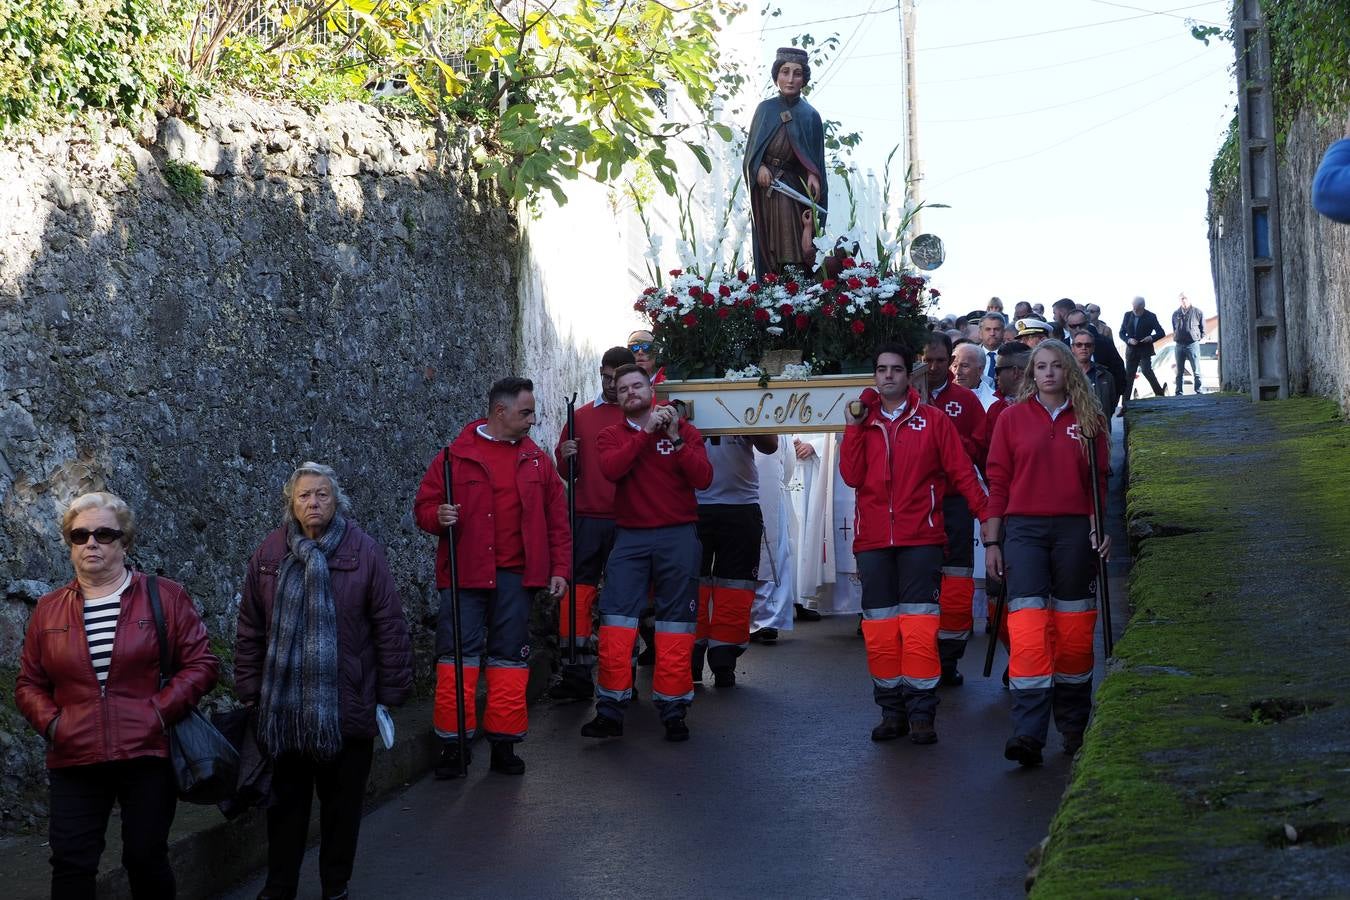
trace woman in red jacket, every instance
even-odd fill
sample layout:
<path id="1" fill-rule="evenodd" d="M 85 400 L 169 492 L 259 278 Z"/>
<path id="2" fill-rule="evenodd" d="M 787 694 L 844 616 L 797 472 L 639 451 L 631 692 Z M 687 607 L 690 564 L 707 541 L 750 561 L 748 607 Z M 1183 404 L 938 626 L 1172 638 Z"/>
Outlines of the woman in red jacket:
<path id="1" fill-rule="evenodd" d="M 76 579 L 39 599 L 28 625 L 15 694 L 16 707 L 47 741 L 50 801 L 49 824 L 53 898 L 93 898 L 108 819 L 115 801 L 121 809 L 123 863 L 135 898 L 173 898 L 176 883 L 167 858 L 167 839 L 177 804 L 177 786 L 168 758 L 167 728 L 182 719 L 216 683 L 219 661 L 209 650 L 207 632 L 190 598 L 180 585 L 160 577 L 158 587 L 175 673 L 160 687 L 160 656 L 146 576 L 127 567 L 126 556 L 135 541 L 134 517 L 125 502 L 111 493 L 97 492 L 78 496 L 63 516 L 62 534 L 69 547 Z"/>
<path id="2" fill-rule="evenodd" d="M 1093 390 L 1065 344 L 1050 339 L 1036 348 L 1026 371 L 1018 401 L 998 417 L 988 458 L 988 517 L 983 528 L 987 571 L 1006 579 L 1014 735 L 1005 745 L 1005 757 L 1027 767 L 1040 764 L 1052 713 L 1066 753 L 1072 754 L 1081 746 L 1090 711 L 1094 632 L 1096 619 L 1095 580 L 1097 569 L 1094 554 L 1109 555 L 1109 536 L 1096 547 L 1092 495 L 1094 476 L 1104 494 L 1108 452 L 1105 420 Z M 1090 473 L 1087 440 L 1096 441 L 1098 470 Z"/>

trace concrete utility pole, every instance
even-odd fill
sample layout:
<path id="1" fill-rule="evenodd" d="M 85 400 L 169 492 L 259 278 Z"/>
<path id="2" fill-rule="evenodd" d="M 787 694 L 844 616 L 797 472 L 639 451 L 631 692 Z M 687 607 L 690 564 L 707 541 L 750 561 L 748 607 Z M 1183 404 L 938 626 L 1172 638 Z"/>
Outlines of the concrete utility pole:
<path id="1" fill-rule="evenodd" d="M 1251 392 L 1253 400 L 1286 399 L 1289 395 L 1287 340 L 1282 270 L 1282 256 L 1273 97 L 1272 99 L 1269 32 L 1258 0 L 1240 0 L 1234 7 L 1234 38 L 1238 86 L 1239 143 L 1245 256 L 1245 276 Z"/>
<path id="2" fill-rule="evenodd" d="M 909 196 L 916 204 L 921 202 L 921 189 L 922 173 L 918 148 L 917 103 L 917 87 L 915 57 L 915 15 L 914 0 L 904 0 L 899 6 L 900 25 L 902 40 L 902 94 L 904 101 L 905 160 L 909 178 L 908 188 Z M 912 232 L 921 233 L 920 214 L 916 214 L 912 222 Z"/>

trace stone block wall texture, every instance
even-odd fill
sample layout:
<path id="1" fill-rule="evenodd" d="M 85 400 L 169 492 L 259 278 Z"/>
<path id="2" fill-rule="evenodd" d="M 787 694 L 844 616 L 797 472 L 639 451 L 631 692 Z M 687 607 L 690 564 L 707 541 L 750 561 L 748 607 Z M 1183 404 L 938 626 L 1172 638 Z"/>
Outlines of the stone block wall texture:
<path id="1" fill-rule="evenodd" d="M 1343 135 L 1343 120 L 1319 124 L 1313 116 L 1305 114 L 1296 121 L 1285 145 L 1278 172 L 1289 373 L 1292 392 L 1330 397 L 1350 415 L 1350 370 L 1344 363 L 1350 356 L 1350 237 L 1350 227 L 1321 217 L 1311 206 L 1311 181 L 1327 147 Z M 1214 264 L 1221 325 L 1221 376 L 1225 389 L 1249 392 L 1248 313 L 1244 275 L 1243 216 L 1241 198 L 1236 192 L 1215 207 L 1223 217 L 1223 234 L 1216 243 Z"/>
<path id="2" fill-rule="evenodd" d="M 72 576 L 58 527 L 62 508 L 73 496 L 91 489 L 108 489 L 126 498 L 140 521 L 136 565 L 186 583 L 220 649 L 230 649 L 245 562 L 280 515 L 280 487 L 295 465 L 310 458 L 334 466 L 354 504 L 354 518 L 385 546 L 420 647 L 419 678 L 430 671 L 430 646 L 422 617 L 436 608 L 430 538 L 415 527 L 409 514 L 414 491 L 432 454 L 482 409 L 488 384 L 509 371 L 519 345 L 517 268 L 521 244 L 514 216 L 467 165 L 464 137 L 439 143 L 431 130 L 358 104 L 340 104 L 310 114 L 298 108 L 235 98 L 202 104 L 192 121 L 149 118 L 137 128 L 91 127 L 0 144 L 0 585 L 0 828 L 36 824 L 43 781 L 39 740 L 17 720 L 12 705 L 13 675 L 29 611 L 38 594 Z"/>

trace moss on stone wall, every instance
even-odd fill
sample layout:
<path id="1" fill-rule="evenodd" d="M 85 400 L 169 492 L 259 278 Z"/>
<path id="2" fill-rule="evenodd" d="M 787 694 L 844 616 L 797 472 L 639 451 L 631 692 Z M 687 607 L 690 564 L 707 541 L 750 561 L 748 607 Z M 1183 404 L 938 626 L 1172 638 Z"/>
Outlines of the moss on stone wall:
<path id="1" fill-rule="evenodd" d="M 1093 723 L 1047 845 L 1033 897 L 1159 897 L 1337 895 L 1350 892 L 1350 743 L 1350 683 L 1342 656 L 1350 641 L 1350 518 L 1350 430 L 1330 402 L 1313 399 L 1254 405 L 1242 398 L 1221 397 L 1136 405 L 1131 412 L 1129 514 L 1132 533 L 1144 535 L 1130 580 L 1134 613 L 1098 697 Z"/>

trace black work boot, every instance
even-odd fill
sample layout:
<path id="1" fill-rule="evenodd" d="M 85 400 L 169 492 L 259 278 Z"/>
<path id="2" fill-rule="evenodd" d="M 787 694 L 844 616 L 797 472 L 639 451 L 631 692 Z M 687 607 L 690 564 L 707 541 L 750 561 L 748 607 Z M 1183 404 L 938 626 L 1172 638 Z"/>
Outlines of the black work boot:
<path id="1" fill-rule="evenodd" d="M 899 716 L 883 715 L 881 722 L 872 729 L 871 740 L 878 742 L 894 740 L 909 733 L 910 727 L 906 719 Z"/>
<path id="2" fill-rule="evenodd" d="M 1004 755 L 1006 759 L 1016 761 L 1023 767 L 1030 767 L 1042 765 L 1043 760 L 1040 742 L 1028 736 L 1020 735 L 1009 739 L 1005 746 Z"/>
<path id="3" fill-rule="evenodd" d="M 1075 754 L 1083 746 L 1084 740 L 1083 732 L 1079 731 L 1070 731 L 1062 733 L 1062 747 L 1064 754 L 1071 756 Z"/>
<path id="4" fill-rule="evenodd" d="M 526 768 L 524 761 L 515 755 L 514 748 L 514 742 L 506 741 L 492 741 L 491 746 L 490 770 L 495 772 L 512 775 L 520 775 L 524 773 Z"/>
<path id="5" fill-rule="evenodd" d="M 926 745 L 936 743 L 938 739 L 932 720 L 917 720 L 910 723 L 910 739 L 912 743 L 919 745 Z"/>
<path id="6" fill-rule="evenodd" d="M 434 776 L 436 780 L 447 780 L 459 777 L 461 773 L 459 747 L 458 742 L 454 740 L 444 743 L 434 768 Z M 471 762 L 471 749 L 466 745 L 465 749 L 464 764 L 465 771 Z"/>
<path id="7" fill-rule="evenodd" d="M 687 741 L 690 736 L 690 731 L 683 717 L 669 719 L 664 721 L 665 735 L 666 740 L 672 742 L 680 742 Z"/>
<path id="8" fill-rule="evenodd" d="M 714 686 L 720 688 L 731 688 L 736 686 L 736 675 L 734 666 L 727 666 L 725 667 L 715 667 L 712 669 L 714 676 Z"/>
<path id="9" fill-rule="evenodd" d="M 594 738 L 606 738 L 621 737 L 623 733 L 623 722 L 597 713 L 594 719 L 584 725 L 581 730 L 582 736 Z"/>

